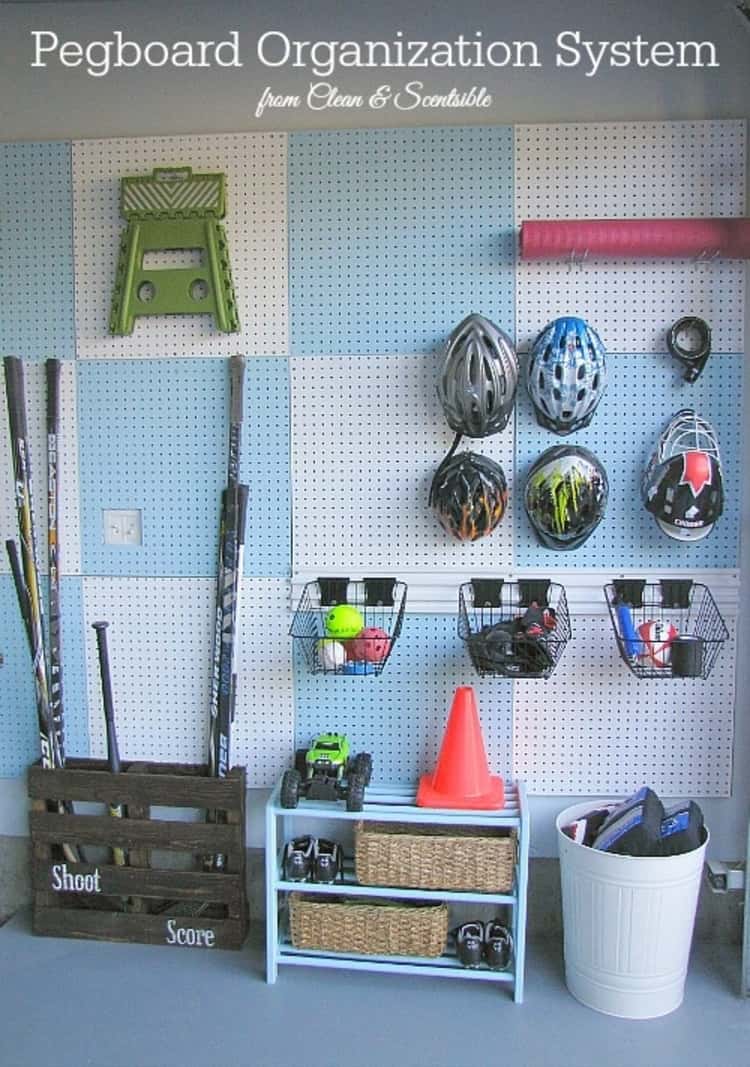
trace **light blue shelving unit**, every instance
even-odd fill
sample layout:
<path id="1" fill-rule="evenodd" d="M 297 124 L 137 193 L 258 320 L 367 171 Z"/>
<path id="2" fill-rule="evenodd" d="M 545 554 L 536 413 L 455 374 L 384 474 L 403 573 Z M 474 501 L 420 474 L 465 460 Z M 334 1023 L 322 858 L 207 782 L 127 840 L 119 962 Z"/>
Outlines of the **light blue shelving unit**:
<path id="1" fill-rule="evenodd" d="M 515 1002 L 523 1002 L 528 866 L 530 827 L 527 800 L 523 783 L 506 783 L 504 808 L 493 811 L 449 810 L 416 806 L 413 786 L 370 785 L 362 812 L 347 812 L 342 801 L 335 803 L 301 800 L 297 809 L 282 808 L 278 782 L 266 805 L 266 943 L 267 983 L 275 983 L 280 964 L 462 978 L 500 982 L 511 988 Z M 302 830 L 299 823 L 355 822 L 360 820 L 453 826 L 515 829 L 518 838 L 517 861 L 509 893 L 486 893 L 475 891 L 448 891 L 362 885 L 356 881 L 351 863 L 345 864 L 344 880 L 331 884 L 285 881 L 282 863 L 284 843 L 293 837 L 315 832 L 314 824 Z M 483 965 L 476 969 L 463 967 L 449 947 L 437 960 L 417 957 L 346 954 L 323 950 L 295 949 L 288 932 L 287 894 L 297 890 L 312 894 L 358 897 L 392 897 L 400 900 L 441 901 L 450 904 L 492 904 L 510 906 L 515 950 L 510 970 L 496 971 Z"/>
<path id="2" fill-rule="evenodd" d="M 745 885 L 743 919 L 742 965 L 741 986 L 741 994 L 746 997 L 750 996 L 750 864 L 750 823 L 748 829 L 747 846 L 745 870 Z"/>

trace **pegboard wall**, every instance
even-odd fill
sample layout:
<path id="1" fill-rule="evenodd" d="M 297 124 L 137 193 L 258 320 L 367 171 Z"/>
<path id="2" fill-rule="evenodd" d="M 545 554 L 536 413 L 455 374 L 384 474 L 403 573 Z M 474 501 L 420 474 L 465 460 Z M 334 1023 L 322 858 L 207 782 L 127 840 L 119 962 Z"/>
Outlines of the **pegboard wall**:
<path id="1" fill-rule="evenodd" d="M 513 132 L 509 127 L 434 128 L 419 130 L 371 130 L 301 134 L 290 137 L 289 170 L 289 286 L 291 301 L 291 354 L 302 355 L 433 352 L 444 342 L 446 322 L 457 323 L 471 310 L 480 309 L 495 322 L 511 324 L 514 315 Z"/>
<path id="2" fill-rule="evenodd" d="M 200 762 L 206 752 L 220 496 L 226 477 L 228 382 L 226 356 L 248 355 L 241 476 L 251 486 L 240 629 L 239 697 L 232 737 L 232 761 L 247 764 L 249 784 L 268 787 L 288 763 L 293 748 L 321 729 L 347 730 L 356 749 L 372 751 L 381 781 L 412 779 L 434 764 L 455 686 L 475 685 L 489 759 L 500 774 L 525 778 L 532 792 L 566 795 L 626 792 L 647 782 L 665 796 L 726 796 L 731 788 L 736 598 L 724 597 L 732 636 L 707 682 L 638 681 L 620 663 L 606 615 L 573 613 L 573 637 L 550 681 L 479 679 L 457 634 L 455 614 L 407 610 L 402 634 L 382 675 L 368 678 L 310 674 L 288 635 L 291 575 L 419 574 L 422 585 L 534 569 L 551 578 L 564 567 L 567 583 L 641 566 L 667 574 L 695 567 L 736 589 L 738 583 L 745 264 L 728 261 L 525 263 L 517 259 L 517 229 L 523 218 L 732 216 L 745 213 L 745 124 L 720 122 L 414 129 L 154 138 L 0 147 L 1 275 L 7 297 L 0 329 L 3 352 L 25 358 L 39 543 L 44 546 L 43 358 L 63 357 L 62 543 L 68 751 L 102 756 L 105 749 L 93 620 L 107 617 L 122 757 Z M 510 487 L 510 508 L 497 531 L 471 546 L 453 543 L 427 508 L 430 479 L 453 439 L 435 394 L 441 347 L 453 327 L 470 311 L 480 311 L 516 338 L 520 350 L 558 313 L 580 313 L 599 330 L 609 354 L 609 385 L 596 417 L 575 439 L 598 453 L 610 475 L 611 499 L 605 520 L 581 550 L 561 557 L 538 546 L 517 501 L 530 462 L 559 439 L 538 427 L 522 386 L 513 421 L 501 435 L 465 444 L 501 463 Z M 217 332 L 209 315 L 140 318 L 130 337 L 110 337 L 107 327 L 120 233 L 119 178 L 179 164 L 226 173 L 228 196 L 226 227 L 242 330 L 233 336 Z M 639 473 L 665 421 L 688 403 L 717 427 L 728 487 L 726 511 L 710 538 L 689 548 L 662 536 L 638 502 Z M 37 754 L 33 686 L 5 557 L 0 560 L 0 741 L 0 774 L 17 775 Z M 697 384 L 687 386 L 665 348 L 666 329 L 689 312 L 705 317 L 713 328 L 714 352 Z M 125 547 L 104 544 L 102 510 L 139 509 L 144 543 Z M 7 433 L 0 440 L 2 538 L 16 535 Z"/>
<path id="3" fill-rule="evenodd" d="M 284 134 L 265 133 L 236 135 L 144 138 L 73 142 L 73 184 L 77 354 L 79 358 L 165 358 L 175 356 L 229 356 L 235 352 L 270 355 L 287 351 L 286 224 L 286 180 L 287 138 Z M 120 235 L 126 223 L 119 214 L 120 177 L 150 174 L 154 167 L 187 166 L 196 171 L 220 171 L 226 175 L 228 204 L 225 225 L 241 329 L 239 334 L 218 334 L 210 315 L 156 317 L 141 319 L 130 337 L 111 337 L 107 331 Z"/>
<path id="4" fill-rule="evenodd" d="M 71 145 L 66 143 L 28 144 L 0 144 L 0 221 L 2 228 L 0 247 L 0 280 L 3 296 L 3 313 L 0 317 L 0 348 L 3 354 L 22 355 L 27 359 L 74 358 L 76 351 L 74 309 L 74 275 L 73 250 L 70 239 L 73 210 L 71 180 Z"/>
<path id="5" fill-rule="evenodd" d="M 630 794 L 647 782 L 661 796 L 729 796 L 731 781 L 734 700 L 735 636 L 733 623 L 716 669 L 705 681 L 690 679 L 636 679 L 618 656 L 608 617 L 577 615 L 574 620 L 574 634 L 552 679 L 552 699 L 548 682 L 528 679 L 516 683 L 514 697 L 513 766 L 533 793 L 571 795 Z"/>
<path id="6" fill-rule="evenodd" d="M 516 225 L 525 219 L 733 217 L 745 214 L 745 123 L 740 121 L 666 123 L 607 123 L 519 126 L 516 130 Z M 685 260 L 629 261 L 597 259 L 595 263 L 519 262 L 516 269 L 517 342 L 525 351 L 544 323 L 573 309 L 597 326 L 608 351 L 630 353 L 666 353 L 666 328 L 688 312 L 712 323 L 714 352 L 743 352 L 745 265 L 739 261 L 707 262 Z"/>
<path id="7" fill-rule="evenodd" d="M 464 566 L 504 568 L 513 564 L 514 444 L 513 433 L 470 442 L 473 451 L 489 455 L 502 465 L 510 488 L 508 516 L 492 536 L 462 547 L 459 554 L 426 506 L 432 476 L 451 444 L 454 436 L 443 417 L 435 390 L 436 362 L 433 356 L 374 355 L 364 358 L 334 356 L 291 358 L 294 569 L 336 574 L 352 567 L 363 575 L 370 570 L 454 567 L 459 556 Z"/>

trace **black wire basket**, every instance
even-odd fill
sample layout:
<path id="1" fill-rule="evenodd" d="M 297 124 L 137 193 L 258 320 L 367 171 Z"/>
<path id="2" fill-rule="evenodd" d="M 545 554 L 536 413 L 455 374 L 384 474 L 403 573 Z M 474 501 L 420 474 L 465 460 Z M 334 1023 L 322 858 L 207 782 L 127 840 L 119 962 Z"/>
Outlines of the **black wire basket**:
<path id="1" fill-rule="evenodd" d="M 341 577 L 322 577 L 305 585 L 293 618 L 289 633 L 298 644 L 312 672 L 355 676 L 378 675 L 383 671 L 401 631 L 406 602 L 406 584 L 393 578 L 366 578 L 357 580 Z"/>
<path id="2" fill-rule="evenodd" d="M 545 579 L 506 581 L 499 579 L 473 579 L 459 587 L 458 635 L 466 642 L 473 665 L 480 675 L 497 675 L 514 678 L 546 678 L 552 674 L 571 635 L 570 617 L 564 587 Z"/>
<path id="3" fill-rule="evenodd" d="M 620 656 L 633 674 L 640 678 L 707 678 L 728 635 L 726 626 L 708 587 L 688 579 L 666 579 L 651 583 L 641 579 L 621 579 L 605 585 L 604 590 Z"/>

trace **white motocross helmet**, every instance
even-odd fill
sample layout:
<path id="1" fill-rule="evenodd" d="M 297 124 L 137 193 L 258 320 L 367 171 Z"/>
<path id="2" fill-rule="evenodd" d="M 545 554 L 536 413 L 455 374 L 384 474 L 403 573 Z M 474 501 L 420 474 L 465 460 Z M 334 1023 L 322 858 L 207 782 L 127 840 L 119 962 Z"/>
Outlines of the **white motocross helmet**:
<path id="1" fill-rule="evenodd" d="M 724 499 L 720 452 L 716 435 L 710 424 L 690 409 L 681 409 L 671 420 L 662 433 L 642 478 L 642 495 L 645 508 L 654 515 L 659 526 L 668 536 L 683 542 L 694 542 L 707 537 L 722 512 Z"/>

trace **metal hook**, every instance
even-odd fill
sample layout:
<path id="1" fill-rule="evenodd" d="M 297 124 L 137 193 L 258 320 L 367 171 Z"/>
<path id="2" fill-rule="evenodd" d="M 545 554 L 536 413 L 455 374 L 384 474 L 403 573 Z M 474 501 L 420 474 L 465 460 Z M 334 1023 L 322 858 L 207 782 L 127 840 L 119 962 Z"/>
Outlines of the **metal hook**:
<path id="1" fill-rule="evenodd" d="M 693 258 L 693 263 L 709 262 L 713 262 L 718 259 L 721 255 L 720 249 L 716 248 L 711 250 L 704 248 Z"/>
<path id="2" fill-rule="evenodd" d="M 567 268 L 569 274 L 577 264 L 579 271 L 581 271 L 589 255 L 589 249 L 587 248 L 578 256 L 575 249 L 571 249 L 571 250 Z"/>

